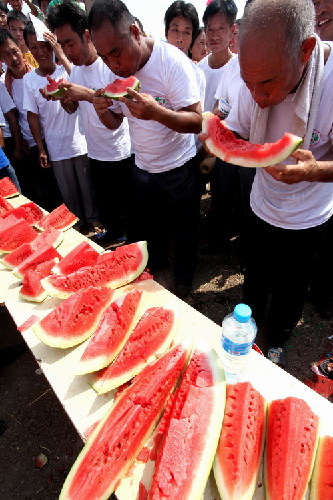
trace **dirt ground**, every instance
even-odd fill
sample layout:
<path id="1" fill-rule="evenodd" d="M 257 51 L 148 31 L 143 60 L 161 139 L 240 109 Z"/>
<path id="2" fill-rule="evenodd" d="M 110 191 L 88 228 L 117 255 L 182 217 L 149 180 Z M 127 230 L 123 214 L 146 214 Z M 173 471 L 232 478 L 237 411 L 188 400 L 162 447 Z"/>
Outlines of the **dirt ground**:
<path id="1" fill-rule="evenodd" d="M 83 445 L 76 432 L 30 352 L 26 351 L 17 360 L 0 368 L 0 438 L 1 442 L 0 465 L 0 500 L 55 500 L 58 496 L 67 473 Z M 190 305 L 217 323 L 240 301 L 242 296 L 242 283 L 241 264 L 239 256 L 238 240 L 234 239 L 230 244 L 228 251 L 207 255 L 200 254 L 193 294 L 186 299 Z M 287 352 L 288 372 L 302 381 L 311 376 L 310 365 L 324 354 L 333 351 L 333 342 L 327 338 L 333 334 L 333 321 L 322 320 L 316 313 L 310 303 L 306 305 L 302 319 L 298 324 L 289 343 Z M 24 342 L 15 326 L 5 307 L 0 307 L 0 348 Z M 171 287 L 170 270 L 165 270 L 154 278 L 167 288 Z M 35 457 L 41 452 L 49 459 L 45 467 L 38 469 L 35 465 Z M 259 335 L 257 342 L 260 347 L 265 349 L 265 339 Z M 204 238 L 200 239 L 200 250 L 207 244 Z"/>

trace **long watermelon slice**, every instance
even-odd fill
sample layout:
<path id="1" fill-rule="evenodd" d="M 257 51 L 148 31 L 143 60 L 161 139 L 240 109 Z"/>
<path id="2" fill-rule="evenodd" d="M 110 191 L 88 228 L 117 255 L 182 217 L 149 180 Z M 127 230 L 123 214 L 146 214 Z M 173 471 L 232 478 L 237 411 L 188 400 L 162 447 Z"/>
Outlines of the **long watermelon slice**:
<path id="1" fill-rule="evenodd" d="M 12 271 L 14 275 L 20 279 L 23 279 L 26 273 L 30 270 L 36 269 L 37 265 L 52 259 L 55 258 L 61 259 L 61 255 L 57 251 L 52 245 L 45 245 L 36 250 Z"/>
<path id="2" fill-rule="evenodd" d="M 313 473 L 311 481 L 311 487 L 310 500 L 333 500 L 333 436 L 321 436 L 319 440 Z"/>
<path id="3" fill-rule="evenodd" d="M 0 217 L 2 217 L 6 215 L 13 207 L 4 197 L 0 195 Z"/>
<path id="4" fill-rule="evenodd" d="M 166 404 L 167 399 L 174 388 L 183 370 L 189 356 L 189 347 L 183 344 L 170 350 L 153 364 L 146 367 L 136 378 L 131 385 L 116 401 L 111 410 L 99 424 L 91 436 L 77 459 L 64 484 L 59 500 L 107 500 L 115 488 L 121 478 L 126 472 L 153 430 Z"/>
<path id="5" fill-rule="evenodd" d="M 284 499 L 303 500 L 308 486 L 314 462 L 318 438 L 318 428 L 319 420 L 305 401 L 294 397 L 290 397 L 283 400 L 275 400 L 270 403 L 267 418 L 267 432 L 265 456 L 265 470 L 266 500 L 279 500 Z"/>
<path id="6" fill-rule="evenodd" d="M 56 208 L 50 213 L 41 220 L 34 225 L 40 230 L 44 230 L 51 227 L 65 231 L 72 227 L 79 219 L 67 208 L 65 204 L 63 204 Z"/>
<path id="7" fill-rule="evenodd" d="M 228 385 L 226 393 L 226 404 L 224 420 L 214 463 L 214 473 L 219 492 L 223 500 L 251 500 L 255 491 L 264 443 L 265 425 L 265 401 L 259 392 L 255 390 L 249 382 L 240 382 L 234 385 Z"/>
<path id="8" fill-rule="evenodd" d="M 10 213 L 19 219 L 23 219 L 27 221 L 31 225 L 33 225 L 42 219 L 44 216 L 42 209 L 33 202 L 29 202 L 18 206 L 20 207 L 13 208 L 8 212 L 8 216 Z"/>
<path id="9" fill-rule="evenodd" d="M 17 196 L 20 194 L 17 188 L 14 183 L 13 183 L 9 177 L 5 177 L 1 179 L 0 180 L 0 195 L 4 198 L 9 198 Z"/>
<path id="10" fill-rule="evenodd" d="M 40 263 L 34 270 L 28 270 L 24 277 L 22 285 L 20 289 L 19 294 L 20 298 L 31 302 L 35 302 L 39 303 L 45 300 L 47 296 L 47 292 L 43 288 L 41 284 L 41 279 L 50 274 L 52 268 L 56 263 L 58 259 L 55 258 L 48 261 Z"/>
<path id="11" fill-rule="evenodd" d="M 202 113 L 202 132 L 209 136 L 205 141 L 206 148 L 215 156 L 227 162 L 236 165 L 246 167 L 265 167 L 278 164 L 292 154 L 301 144 L 302 138 L 286 132 L 283 137 L 275 143 L 255 144 L 237 138 L 224 124 L 217 116 L 209 112 Z"/>
<path id="12" fill-rule="evenodd" d="M 83 241 L 78 245 L 71 251 L 57 264 L 53 270 L 54 273 L 66 275 L 76 271 L 81 267 L 94 265 L 97 261 L 97 258 L 99 254 L 87 241 Z"/>
<path id="13" fill-rule="evenodd" d="M 142 291 L 138 290 L 133 290 L 116 299 L 104 312 L 97 329 L 82 356 L 76 373 L 83 374 L 100 370 L 110 364 L 122 349 L 131 333 L 136 321 L 136 314 L 140 304 L 142 296 Z"/>
<path id="14" fill-rule="evenodd" d="M 140 275 L 146 267 L 148 258 L 147 243 L 144 241 L 122 246 L 111 252 L 107 252 L 99 256 L 95 265 L 84 267 L 66 276 L 59 275 L 49 276 L 43 280 L 43 286 L 51 296 L 56 296 L 62 298 L 66 298 L 76 291 L 89 286 L 107 286 L 113 289 L 118 288 L 132 281 Z"/>
<path id="15" fill-rule="evenodd" d="M 96 329 L 101 316 L 104 310 L 111 303 L 113 291 L 108 288 L 104 287 L 89 287 L 78 292 L 64 301 L 56 307 L 45 317 L 38 323 L 32 327 L 37 337 L 46 344 L 53 347 L 64 348 L 72 347 L 81 343 L 91 336 Z"/>
<path id="16" fill-rule="evenodd" d="M 149 309 L 145 312 L 132 332 L 123 348 L 111 365 L 98 372 L 93 375 L 93 379 L 92 388 L 99 394 L 106 393 L 128 381 L 140 372 L 147 364 L 152 362 L 170 346 L 175 334 L 175 316 L 174 311 L 160 307 L 154 307 Z"/>
<path id="17" fill-rule="evenodd" d="M 106 86 L 103 90 L 103 95 L 110 98 L 114 100 L 119 100 L 120 96 L 121 97 L 133 98 L 128 93 L 127 89 L 130 88 L 134 90 L 139 91 L 141 86 L 139 81 L 136 77 L 132 76 L 126 79 L 116 79 L 110 84 Z"/>
<path id="18" fill-rule="evenodd" d="M 7 227 L 0 226 L 0 252 L 6 253 L 11 252 L 17 248 L 24 243 L 29 243 L 37 237 L 37 233 L 25 220 L 21 219 L 17 219 L 13 216 L 7 216 L 12 217 L 17 221 Z"/>
<path id="19" fill-rule="evenodd" d="M 176 394 L 171 411 L 169 423 L 166 428 L 164 439 L 159 450 L 151 487 L 146 500 L 178 499 L 185 500 L 201 500 L 209 476 L 218 442 L 224 414 L 225 398 L 225 381 L 223 368 L 217 355 L 211 348 L 196 347 Z"/>

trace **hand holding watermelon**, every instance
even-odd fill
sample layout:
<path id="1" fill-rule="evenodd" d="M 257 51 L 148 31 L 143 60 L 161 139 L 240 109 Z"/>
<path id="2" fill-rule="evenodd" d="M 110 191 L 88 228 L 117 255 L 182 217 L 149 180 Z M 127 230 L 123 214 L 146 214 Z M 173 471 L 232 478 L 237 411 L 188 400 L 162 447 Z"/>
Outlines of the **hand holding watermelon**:
<path id="1" fill-rule="evenodd" d="M 278 180 L 287 184 L 294 184 L 302 181 L 313 182 L 324 180 L 320 178 L 321 170 L 311 151 L 298 149 L 295 152 L 289 155 L 297 160 L 297 165 L 277 165 L 264 168 L 268 173 L 277 180 Z"/>

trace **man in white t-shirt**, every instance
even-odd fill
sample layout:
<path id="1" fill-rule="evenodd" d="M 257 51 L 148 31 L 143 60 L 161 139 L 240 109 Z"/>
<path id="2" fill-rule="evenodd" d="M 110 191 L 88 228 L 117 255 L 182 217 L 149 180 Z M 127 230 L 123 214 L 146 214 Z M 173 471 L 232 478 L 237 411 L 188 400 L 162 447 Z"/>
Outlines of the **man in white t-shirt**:
<path id="1" fill-rule="evenodd" d="M 323 236 L 332 222 L 333 206 L 333 134 L 332 130 L 333 114 L 333 62 L 332 45 L 323 44 L 314 35 L 314 12 L 312 3 L 305 0 L 257 0 L 246 7 L 242 22 L 239 41 L 239 57 L 242 76 L 246 84 L 242 88 L 237 102 L 232 108 L 226 121 L 229 128 L 252 142 L 274 142 L 288 131 L 304 137 L 303 147 L 279 165 L 257 170 L 251 193 L 252 218 L 248 243 L 244 289 L 245 301 L 252 307 L 254 318 L 260 322 L 267 314 L 266 330 L 268 335 L 269 357 L 274 362 L 283 364 L 285 344 L 301 316 L 316 252 Z"/>
<path id="2" fill-rule="evenodd" d="M 89 34 L 87 13 L 75 2 L 66 0 L 49 8 L 47 21 L 50 28 L 55 34 L 65 53 L 73 64 L 70 79 L 71 84 L 66 86 L 66 93 L 63 102 L 72 104 L 75 102 L 80 114 L 80 122 L 87 141 L 88 156 L 90 160 L 93 185 L 95 192 L 99 215 L 99 219 L 107 230 L 107 234 L 101 236 L 97 234 L 99 244 L 105 244 L 127 232 L 129 221 L 129 211 L 132 194 L 132 180 L 133 160 L 127 119 L 125 119 L 119 128 L 115 130 L 107 129 L 101 122 L 92 104 L 92 99 L 96 89 L 103 88 L 114 81 L 116 77 L 98 56 Z"/>
<path id="3" fill-rule="evenodd" d="M 196 234 L 198 221 L 199 203 L 197 194 L 194 156 L 196 152 L 193 135 L 201 130 L 201 116 L 200 95 L 191 61 L 175 47 L 142 36 L 125 4 L 119 0 L 95 0 L 88 16 L 92 40 L 100 56 L 114 73 L 123 78 L 135 75 L 141 83 L 141 93 L 128 89 L 131 98 L 121 98 L 119 103 L 113 102 L 97 92 L 94 101 L 95 108 L 103 123 L 114 130 L 121 125 L 124 115 L 128 118 L 131 138 L 135 153 L 134 184 L 137 215 L 137 238 L 148 240 L 151 267 L 153 271 L 167 263 L 169 239 L 173 236 L 175 261 L 174 271 L 177 293 L 183 297 L 190 293 L 196 262 Z"/>
<path id="4" fill-rule="evenodd" d="M 85 139 L 79 129 L 79 117 L 77 111 L 70 115 L 63 110 L 59 100 L 50 101 L 45 99 L 40 91 L 48 85 L 48 80 L 68 79 L 68 74 L 63 66 L 56 65 L 53 61 L 53 51 L 51 45 L 47 42 L 38 42 L 33 25 L 30 21 L 26 27 L 24 33 L 27 45 L 39 64 L 39 68 L 24 75 L 24 107 L 27 112 L 27 116 L 30 128 L 39 150 L 39 158 L 42 167 L 47 168 L 49 161 L 53 167 L 61 195 L 65 204 L 79 219 L 79 224 L 93 226 L 97 219 L 97 213 L 90 178 L 90 167 L 87 155 L 87 148 Z M 44 147 L 43 135 L 45 140 L 47 152 Z"/>

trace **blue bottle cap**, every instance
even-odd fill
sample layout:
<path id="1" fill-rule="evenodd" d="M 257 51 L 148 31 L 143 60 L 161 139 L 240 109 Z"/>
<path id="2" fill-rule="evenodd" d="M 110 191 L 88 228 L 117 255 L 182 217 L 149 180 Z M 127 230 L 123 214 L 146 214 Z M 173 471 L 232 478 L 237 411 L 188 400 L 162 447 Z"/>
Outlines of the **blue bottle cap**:
<path id="1" fill-rule="evenodd" d="M 239 322 L 244 323 L 248 321 L 251 318 L 252 312 L 251 308 L 247 305 L 242 303 L 235 306 L 233 314 L 235 319 Z"/>

